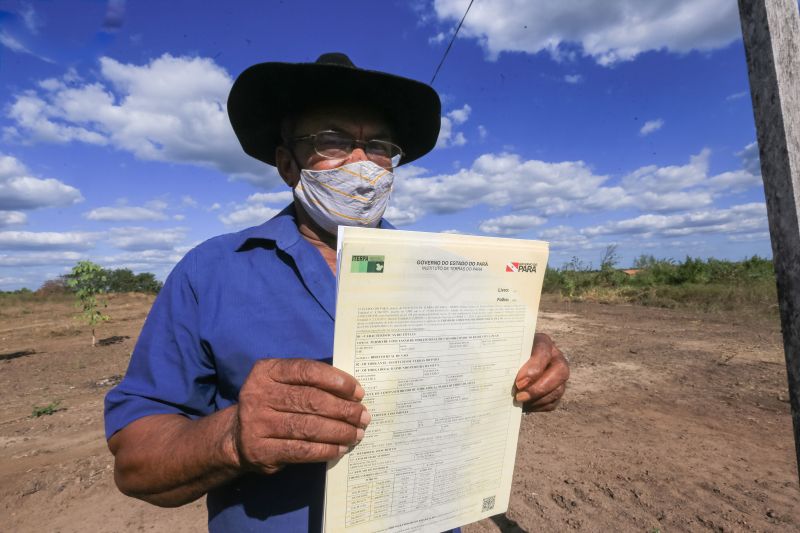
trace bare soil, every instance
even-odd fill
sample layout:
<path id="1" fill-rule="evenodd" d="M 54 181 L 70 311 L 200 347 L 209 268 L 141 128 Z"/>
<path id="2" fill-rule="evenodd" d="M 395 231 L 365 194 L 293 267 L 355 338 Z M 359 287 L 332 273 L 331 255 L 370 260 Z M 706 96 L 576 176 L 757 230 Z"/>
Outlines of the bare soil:
<path id="1" fill-rule="evenodd" d="M 754 316 L 747 312 L 706 313 L 633 306 L 562 302 L 545 298 L 538 328 L 551 334 L 571 358 L 573 374 L 564 402 L 554 413 L 526 415 L 522 426 L 510 509 L 506 515 L 465 527 L 467 533 L 498 531 L 800 531 L 800 498 L 779 323 L 776 316 Z M 103 437 L 102 406 L 104 394 L 121 376 L 153 298 L 141 295 L 116 295 L 109 302 L 110 321 L 98 327 L 98 338 L 111 340 L 92 349 L 90 331 L 74 319 L 75 309 L 68 300 L 40 300 L 0 307 L 0 388 L 4 393 L 0 417 L 0 531 L 188 532 L 205 530 L 206 516 L 202 500 L 178 509 L 160 509 L 122 495 L 114 487 L 112 459 Z M 34 407 L 54 407 L 54 414 L 31 417 Z"/>

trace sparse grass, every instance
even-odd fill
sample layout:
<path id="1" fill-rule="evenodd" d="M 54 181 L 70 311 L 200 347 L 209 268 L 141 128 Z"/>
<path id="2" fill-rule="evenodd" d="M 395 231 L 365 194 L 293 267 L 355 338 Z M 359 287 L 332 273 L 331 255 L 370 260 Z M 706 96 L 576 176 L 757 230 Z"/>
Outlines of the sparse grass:
<path id="1" fill-rule="evenodd" d="M 48 334 L 49 337 L 71 337 L 78 336 L 82 334 L 81 330 L 76 328 L 70 327 L 71 328 L 66 328 L 58 330 L 51 330 Z"/>
<path id="2" fill-rule="evenodd" d="M 777 314 L 777 294 L 771 260 L 755 257 L 739 262 L 723 261 L 712 259 L 704 260 L 688 258 L 681 264 L 671 260 L 657 260 L 651 257 L 643 257 L 637 260 L 638 275 L 629 276 L 605 263 L 601 270 L 593 270 L 575 259 L 560 269 L 547 269 L 543 292 L 559 294 L 563 299 L 577 301 L 593 301 L 603 303 L 627 303 L 669 308 L 688 307 L 711 311 L 746 309 L 762 313 Z"/>
<path id="3" fill-rule="evenodd" d="M 42 416 L 46 416 L 51 415 L 59 411 L 67 409 L 60 407 L 61 400 L 56 400 L 44 406 L 34 406 L 32 411 L 31 418 L 38 418 Z"/>
<path id="4" fill-rule="evenodd" d="M 70 303 L 74 301 L 74 295 L 70 293 L 58 294 L 47 294 L 47 295 L 25 290 L 20 291 L 6 292 L 0 291 L 0 304 L 4 307 L 19 305 L 27 303 Z"/>

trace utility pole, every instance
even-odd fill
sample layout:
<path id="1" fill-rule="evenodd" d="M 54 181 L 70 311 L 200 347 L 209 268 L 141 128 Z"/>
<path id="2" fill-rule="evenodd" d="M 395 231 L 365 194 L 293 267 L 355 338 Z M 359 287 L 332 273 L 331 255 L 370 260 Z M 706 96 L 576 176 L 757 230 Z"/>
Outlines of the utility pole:
<path id="1" fill-rule="evenodd" d="M 747 59 L 752 100 L 766 200 L 778 294 L 796 452 L 800 469 L 800 226 L 799 222 L 800 202 L 800 19 L 797 0 L 738 0 L 741 25 Z"/>

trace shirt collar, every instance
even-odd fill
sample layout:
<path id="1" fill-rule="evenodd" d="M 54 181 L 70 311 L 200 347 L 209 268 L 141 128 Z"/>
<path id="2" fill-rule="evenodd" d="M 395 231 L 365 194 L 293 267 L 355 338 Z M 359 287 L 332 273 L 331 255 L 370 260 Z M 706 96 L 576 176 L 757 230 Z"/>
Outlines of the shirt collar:
<path id="1" fill-rule="evenodd" d="M 251 241 L 265 240 L 274 242 L 279 249 L 285 250 L 298 241 L 301 237 L 296 221 L 296 212 L 294 203 L 291 203 L 272 218 L 260 225 L 245 229 L 240 232 L 241 237 L 237 251 L 244 250 L 250 248 L 253 243 Z M 378 227 L 382 229 L 396 229 L 393 225 L 381 217 L 381 219 Z"/>

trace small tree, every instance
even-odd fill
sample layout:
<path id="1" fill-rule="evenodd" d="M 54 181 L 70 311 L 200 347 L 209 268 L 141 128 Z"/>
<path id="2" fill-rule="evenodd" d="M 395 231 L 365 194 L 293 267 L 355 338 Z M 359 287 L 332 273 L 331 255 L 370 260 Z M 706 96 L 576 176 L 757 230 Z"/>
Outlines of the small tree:
<path id="1" fill-rule="evenodd" d="M 107 286 L 109 292 L 119 293 L 136 291 L 136 275 L 129 269 L 115 269 L 107 271 Z"/>
<path id="2" fill-rule="evenodd" d="M 138 292 L 158 294 L 164 284 L 156 279 L 153 273 L 146 272 L 136 275 L 136 291 Z"/>
<path id="3" fill-rule="evenodd" d="M 107 279 L 106 271 L 99 266 L 89 261 L 79 261 L 68 276 L 67 284 L 74 290 L 78 300 L 77 307 L 81 308 L 83 318 L 92 327 L 92 346 L 96 346 L 95 326 L 104 321 L 109 320 L 109 316 L 103 314 L 99 306 L 105 308 L 107 305 L 105 301 L 98 302 L 97 295 L 106 292 Z"/>
<path id="4" fill-rule="evenodd" d="M 45 281 L 40 288 L 35 291 L 35 294 L 39 296 L 43 296 L 62 295 L 71 292 L 68 282 L 68 276 L 62 275 L 54 279 L 50 279 Z"/>
<path id="5" fill-rule="evenodd" d="M 600 267 L 600 271 L 607 271 L 614 270 L 619 262 L 619 256 L 617 252 L 618 245 L 613 244 L 607 246 L 603 256 L 601 260 Z"/>

